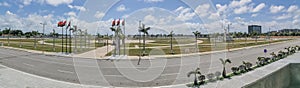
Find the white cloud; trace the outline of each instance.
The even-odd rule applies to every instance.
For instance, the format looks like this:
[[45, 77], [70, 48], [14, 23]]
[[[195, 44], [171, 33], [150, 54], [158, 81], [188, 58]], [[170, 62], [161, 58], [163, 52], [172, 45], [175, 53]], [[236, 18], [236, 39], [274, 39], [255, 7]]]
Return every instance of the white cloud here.
[[283, 10], [285, 7], [280, 5], [281, 6], [276, 6], [272, 5], [270, 8], [270, 12], [273, 13], [277, 13]]
[[249, 9], [247, 6], [245, 6], [238, 8], [234, 9], [234, 13], [236, 14], [240, 14], [247, 13]]
[[76, 13], [71, 11], [72, 12], [70, 12], [63, 14], [71, 17], [76, 17], [77, 16]]
[[280, 20], [287, 19], [293, 17], [289, 14], [283, 14], [283, 15], [276, 17], [273, 19]]
[[252, 2], [252, 0], [243, 0], [237, 1], [239, 0], [233, 0], [229, 5], [229, 7], [233, 8], [236, 7], [241, 7], [247, 4]]
[[295, 5], [291, 5], [288, 9], [287, 12], [293, 12], [297, 10], [298, 8], [299, 7]]
[[103, 18], [101, 17], [105, 16], [105, 13], [99, 11], [98, 10], [94, 16], [99, 19], [99, 18]]
[[257, 17], [259, 15], [257, 14], [252, 14], [251, 17]]
[[26, 7], [26, 5], [30, 5], [33, 0], [23, 0], [23, 3]]
[[210, 5], [208, 4], [203, 4], [199, 5], [195, 10], [195, 14], [196, 13], [201, 17], [205, 17], [209, 15], [211, 13], [209, 9], [210, 9]]
[[148, 15], [144, 17], [144, 22], [147, 23], [152, 24], [157, 23], [157, 19], [153, 16], [152, 15]]
[[17, 15], [9, 11], [6, 11], [6, 15]]
[[78, 6], [68, 5], [69, 8], [78, 10], [82, 11], [86, 11], [86, 8], [82, 6]]
[[121, 4], [123, 5], [118, 6], [116, 10], [120, 12], [125, 11], [126, 11], [126, 9], [125, 5]]
[[144, 2], [152, 3], [159, 2], [163, 2], [165, 0], [144, 0]]
[[0, 6], [4, 6], [9, 7], [12, 6], [6, 2], [2, 2], [2, 4], [0, 1]]
[[253, 9], [252, 12], [258, 12], [265, 7], [265, 3], [262, 3], [260, 4]]
[[195, 15], [194, 11], [193, 13], [191, 8], [186, 8], [181, 6], [179, 7], [173, 12], [178, 13], [178, 15], [175, 19], [178, 21], [184, 21], [191, 20]]
[[46, 0], [47, 3], [54, 6], [57, 6], [61, 4], [70, 4], [74, 1], [72, 0]]
[[221, 16], [217, 13], [211, 13], [208, 18], [208, 19], [215, 20], [216, 20]]
[[225, 12], [227, 9], [228, 8], [226, 4], [222, 6], [221, 4], [216, 4], [216, 9], [217, 7], [218, 12]]
[[295, 21], [294, 19], [292, 23], [295, 25], [299, 25], [300, 23], [300, 21], [297, 19], [295, 19]]

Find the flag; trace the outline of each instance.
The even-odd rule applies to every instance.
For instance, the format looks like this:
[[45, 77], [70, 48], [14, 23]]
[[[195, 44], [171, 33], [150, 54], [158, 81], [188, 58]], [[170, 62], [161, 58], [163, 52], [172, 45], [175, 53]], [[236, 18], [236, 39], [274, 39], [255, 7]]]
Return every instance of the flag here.
[[71, 22], [70, 20], [68, 26], [67, 24], [67, 29], [71, 26]]
[[115, 26], [115, 20], [112, 21], [112, 26]]
[[58, 23], [58, 27], [64, 27], [66, 25], [66, 21], [59, 21]]
[[117, 22], [117, 26], [121, 25], [120, 24], [120, 18]]
[[122, 21], [122, 25], [125, 26], [125, 19]]

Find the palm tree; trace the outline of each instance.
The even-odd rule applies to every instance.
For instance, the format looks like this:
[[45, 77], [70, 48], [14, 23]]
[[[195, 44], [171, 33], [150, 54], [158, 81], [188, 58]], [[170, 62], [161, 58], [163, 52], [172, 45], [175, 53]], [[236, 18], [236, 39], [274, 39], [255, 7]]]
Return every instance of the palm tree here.
[[220, 60], [222, 63], [223, 67], [223, 71], [222, 76], [225, 78], [227, 78], [226, 73], [226, 71], [225, 67], [226, 63], [231, 63], [231, 60], [227, 59], [223, 60], [221, 57]]
[[171, 54], [174, 54], [173, 47], [173, 34], [174, 36], [173, 31], [170, 32], [170, 38], [171, 36], [170, 40], [171, 40], [170, 44], [171, 48]]
[[142, 27], [139, 27], [139, 32], [142, 32], [143, 34], [143, 52], [142, 56], [145, 56], [146, 54], [145, 43], [146, 39], [145, 38], [147, 34], [148, 36], [148, 32], [150, 29], [150, 27], [145, 28], [145, 24], [142, 24]]
[[194, 77], [194, 86], [198, 85], [197, 75], [201, 75], [200, 68], [196, 68], [194, 71], [190, 71], [187, 75], [187, 77], [191, 77], [189, 76], [194, 75], [195, 79]]
[[197, 39], [200, 35], [201, 33], [198, 31], [194, 31], [196, 32], [191, 32], [193, 33], [195, 37], [196, 49], [197, 51], [198, 49], [198, 44]]

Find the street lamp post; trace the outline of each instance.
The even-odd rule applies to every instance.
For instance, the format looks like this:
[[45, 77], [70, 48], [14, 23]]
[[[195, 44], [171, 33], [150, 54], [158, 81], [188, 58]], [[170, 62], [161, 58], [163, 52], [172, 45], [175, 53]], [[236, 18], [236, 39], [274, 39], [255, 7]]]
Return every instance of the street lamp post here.
[[[139, 55], [138, 64], [136, 65], [140, 65], [141, 55], [141, 31], [139, 31]], [[139, 29], [141, 26], [141, 21], [139, 21]]]
[[[232, 42], [230, 34], [230, 25], [232, 25], [232, 23], [229, 23], [228, 26], [227, 30], [228, 34], [228, 38], [230, 39], [230, 42]], [[228, 46], [227, 47], [228, 51], [230, 51], [230, 45], [227, 44], [227, 36], [226, 36], [225, 40], [225, 41]], [[227, 35], [227, 33], [225, 31], [225, 35]]]
[[171, 44], [170, 42], [171, 50], [171, 54], [174, 54], [173, 47], [173, 31], [170, 32]]
[[[45, 33], [44, 32], [46, 23], [41, 23], [39, 24], [43, 25], [43, 29], [42, 40], [42, 49], [44, 49], [44, 41], [45, 43], [44, 37]], [[44, 50], [42, 50], [43, 55], [44, 54]]]
[[22, 41], [21, 36], [22, 38], [22, 33], [20, 32], [19, 31], [18, 35], [20, 39], [19, 44], [20, 49], [22, 46]]
[[56, 35], [55, 37], [56, 33], [55, 35], [55, 29], [53, 29], [53, 37], [52, 35], [53, 39], [53, 51], [55, 51], [55, 39]]

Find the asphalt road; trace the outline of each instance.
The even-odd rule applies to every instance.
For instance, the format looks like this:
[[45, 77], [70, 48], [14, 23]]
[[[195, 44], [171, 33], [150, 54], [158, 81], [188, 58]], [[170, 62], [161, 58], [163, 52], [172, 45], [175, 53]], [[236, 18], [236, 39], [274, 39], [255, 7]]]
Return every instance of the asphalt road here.
[[[300, 40], [294, 40], [289, 42], [285, 43], [274, 44], [266, 46], [253, 48], [244, 49], [235, 51], [209, 54], [197, 56], [189, 56], [178, 58], [173, 58], [169, 59], [163, 58], [152, 59], [142, 58], [140, 65], [137, 65], [138, 60], [101, 60], [82, 58], [77, 58], [45, 55], [10, 49], [0, 48], [0, 63], [8, 67], [28, 73], [57, 80], [88, 85], [103, 86], [132, 87], [149, 87], [160, 86], [177, 85], [182, 84], [193, 81], [193, 76], [189, 78], [187, 77], [187, 73], [192, 70], [198, 67], [200, 68], [202, 74], [214, 73], [217, 71], [222, 72], [222, 66], [218, 58], [227, 58], [231, 59], [232, 63], [226, 66], [227, 72], [231, 72], [230, 67], [242, 64], [242, 61], [247, 61], [255, 64], [256, 58], [260, 56], [265, 56], [263, 49], [268, 49], [268, 52], [277, 52], [283, 49], [288, 46], [300, 45]], [[164, 53], [157, 50], [152, 52], [155, 53]]]

